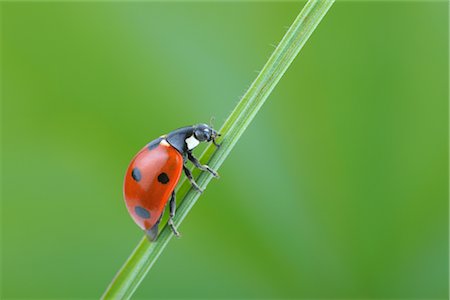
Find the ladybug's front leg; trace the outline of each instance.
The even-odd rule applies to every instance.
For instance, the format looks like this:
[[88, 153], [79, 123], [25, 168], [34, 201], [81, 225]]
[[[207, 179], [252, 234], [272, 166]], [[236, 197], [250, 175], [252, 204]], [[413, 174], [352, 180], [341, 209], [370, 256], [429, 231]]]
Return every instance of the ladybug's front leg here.
[[173, 222], [173, 217], [175, 216], [176, 206], [176, 202], [175, 191], [173, 191], [169, 203], [169, 217], [168, 224], [175, 235], [179, 238], [180, 234], [177, 230]]
[[209, 165], [202, 165], [198, 159], [190, 152], [187, 152], [188, 158], [196, 167], [203, 171], [207, 171], [213, 175], [214, 177], [219, 178], [219, 174], [208, 166]]
[[190, 170], [184, 165], [183, 164], [183, 169], [186, 176], [190, 182], [193, 187], [199, 192], [202, 193], [203, 191], [197, 184], [194, 179]]

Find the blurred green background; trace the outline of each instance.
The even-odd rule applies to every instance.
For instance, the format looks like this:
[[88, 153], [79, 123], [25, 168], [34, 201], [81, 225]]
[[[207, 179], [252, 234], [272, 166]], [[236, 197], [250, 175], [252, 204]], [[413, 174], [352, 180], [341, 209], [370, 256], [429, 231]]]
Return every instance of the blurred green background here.
[[[184, 237], [172, 241], [134, 296], [141, 298], [448, 298], [448, 11], [447, 2], [338, 2], [324, 19], [223, 166], [220, 181], [213, 181], [179, 229]], [[126, 212], [121, 191], [124, 172], [132, 156], [151, 139], [178, 127], [216, 118], [216, 127], [224, 121], [299, 11], [304, 2], [262, 3], [155, 2], [63, 3], [2, 2], [2, 12], [2, 265], [2, 298], [98, 298], [143, 235]]]

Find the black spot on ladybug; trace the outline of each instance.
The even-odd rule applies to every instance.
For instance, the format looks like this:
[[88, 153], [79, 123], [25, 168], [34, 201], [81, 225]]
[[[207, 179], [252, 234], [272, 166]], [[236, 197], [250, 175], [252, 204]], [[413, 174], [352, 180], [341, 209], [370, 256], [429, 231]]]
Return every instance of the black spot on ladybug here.
[[136, 167], [134, 168], [133, 169], [131, 173], [132, 178], [136, 181], [139, 182], [141, 179], [142, 178], [140, 170]]
[[149, 219], [150, 217], [150, 212], [146, 209], [145, 208], [140, 206], [136, 206], [135, 209], [135, 213], [140, 217], [144, 219]]
[[151, 150], [155, 148], [159, 145], [162, 140], [162, 138], [157, 138], [159, 139], [154, 140], [149, 143], [147, 147], [148, 147], [149, 150]]
[[167, 184], [169, 182], [169, 178], [167, 174], [163, 172], [164, 173], [159, 174], [158, 177], [158, 181], [163, 184]]

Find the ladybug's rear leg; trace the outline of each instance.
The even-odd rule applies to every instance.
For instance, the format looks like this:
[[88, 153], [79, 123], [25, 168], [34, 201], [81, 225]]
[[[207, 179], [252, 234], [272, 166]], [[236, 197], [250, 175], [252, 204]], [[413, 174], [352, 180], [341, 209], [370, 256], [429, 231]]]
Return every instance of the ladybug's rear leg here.
[[189, 151], [188, 153], [187, 151], [188, 158], [196, 167], [203, 171], [207, 171], [213, 175], [214, 177], [219, 178], [219, 174], [214, 170], [212, 169], [207, 165], [202, 165], [198, 159]]
[[156, 239], [158, 235], [158, 226], [161, 220], [162, 216], [162, 213], [158, 220], [153, 226], [153, 227], [145, 231], [147, 237], [151, 242], [155, 240], [157, 240]]
[[186, 176], [190, 182], [193, 187], [199, 192], [202, 193], [203, 191], [197, 184], [194, 179], [190, 170], [184, 165], [183, 164], [183, 169]]
[[175, 191], [173, 191], [171, 197], [169, 204], [169, 217], [168, 224], [175, 235], [179, 238], [180, 234], [177, 230], [173, 222], [173, 217], [175, 216], [176, 206], [176, 202]]

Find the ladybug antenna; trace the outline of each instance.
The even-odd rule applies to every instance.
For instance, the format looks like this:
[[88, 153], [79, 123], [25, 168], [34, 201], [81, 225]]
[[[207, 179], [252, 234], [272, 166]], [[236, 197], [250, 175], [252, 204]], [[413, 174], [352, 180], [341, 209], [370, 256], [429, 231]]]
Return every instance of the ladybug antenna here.
[[[214, 145], [218, 148], [220, 147], [220, 143], [219, 145], [216, 141], [216, 136], [219, 137], [221, 136], [221, 134], [217, 132], [214, 133], [217, 134], [213, 136], [212, 141]], [[213, 121], [214, 123], [215, 118], [213, 115], [210, 120], [210, 127], [213, 128], [214, 128]]]

